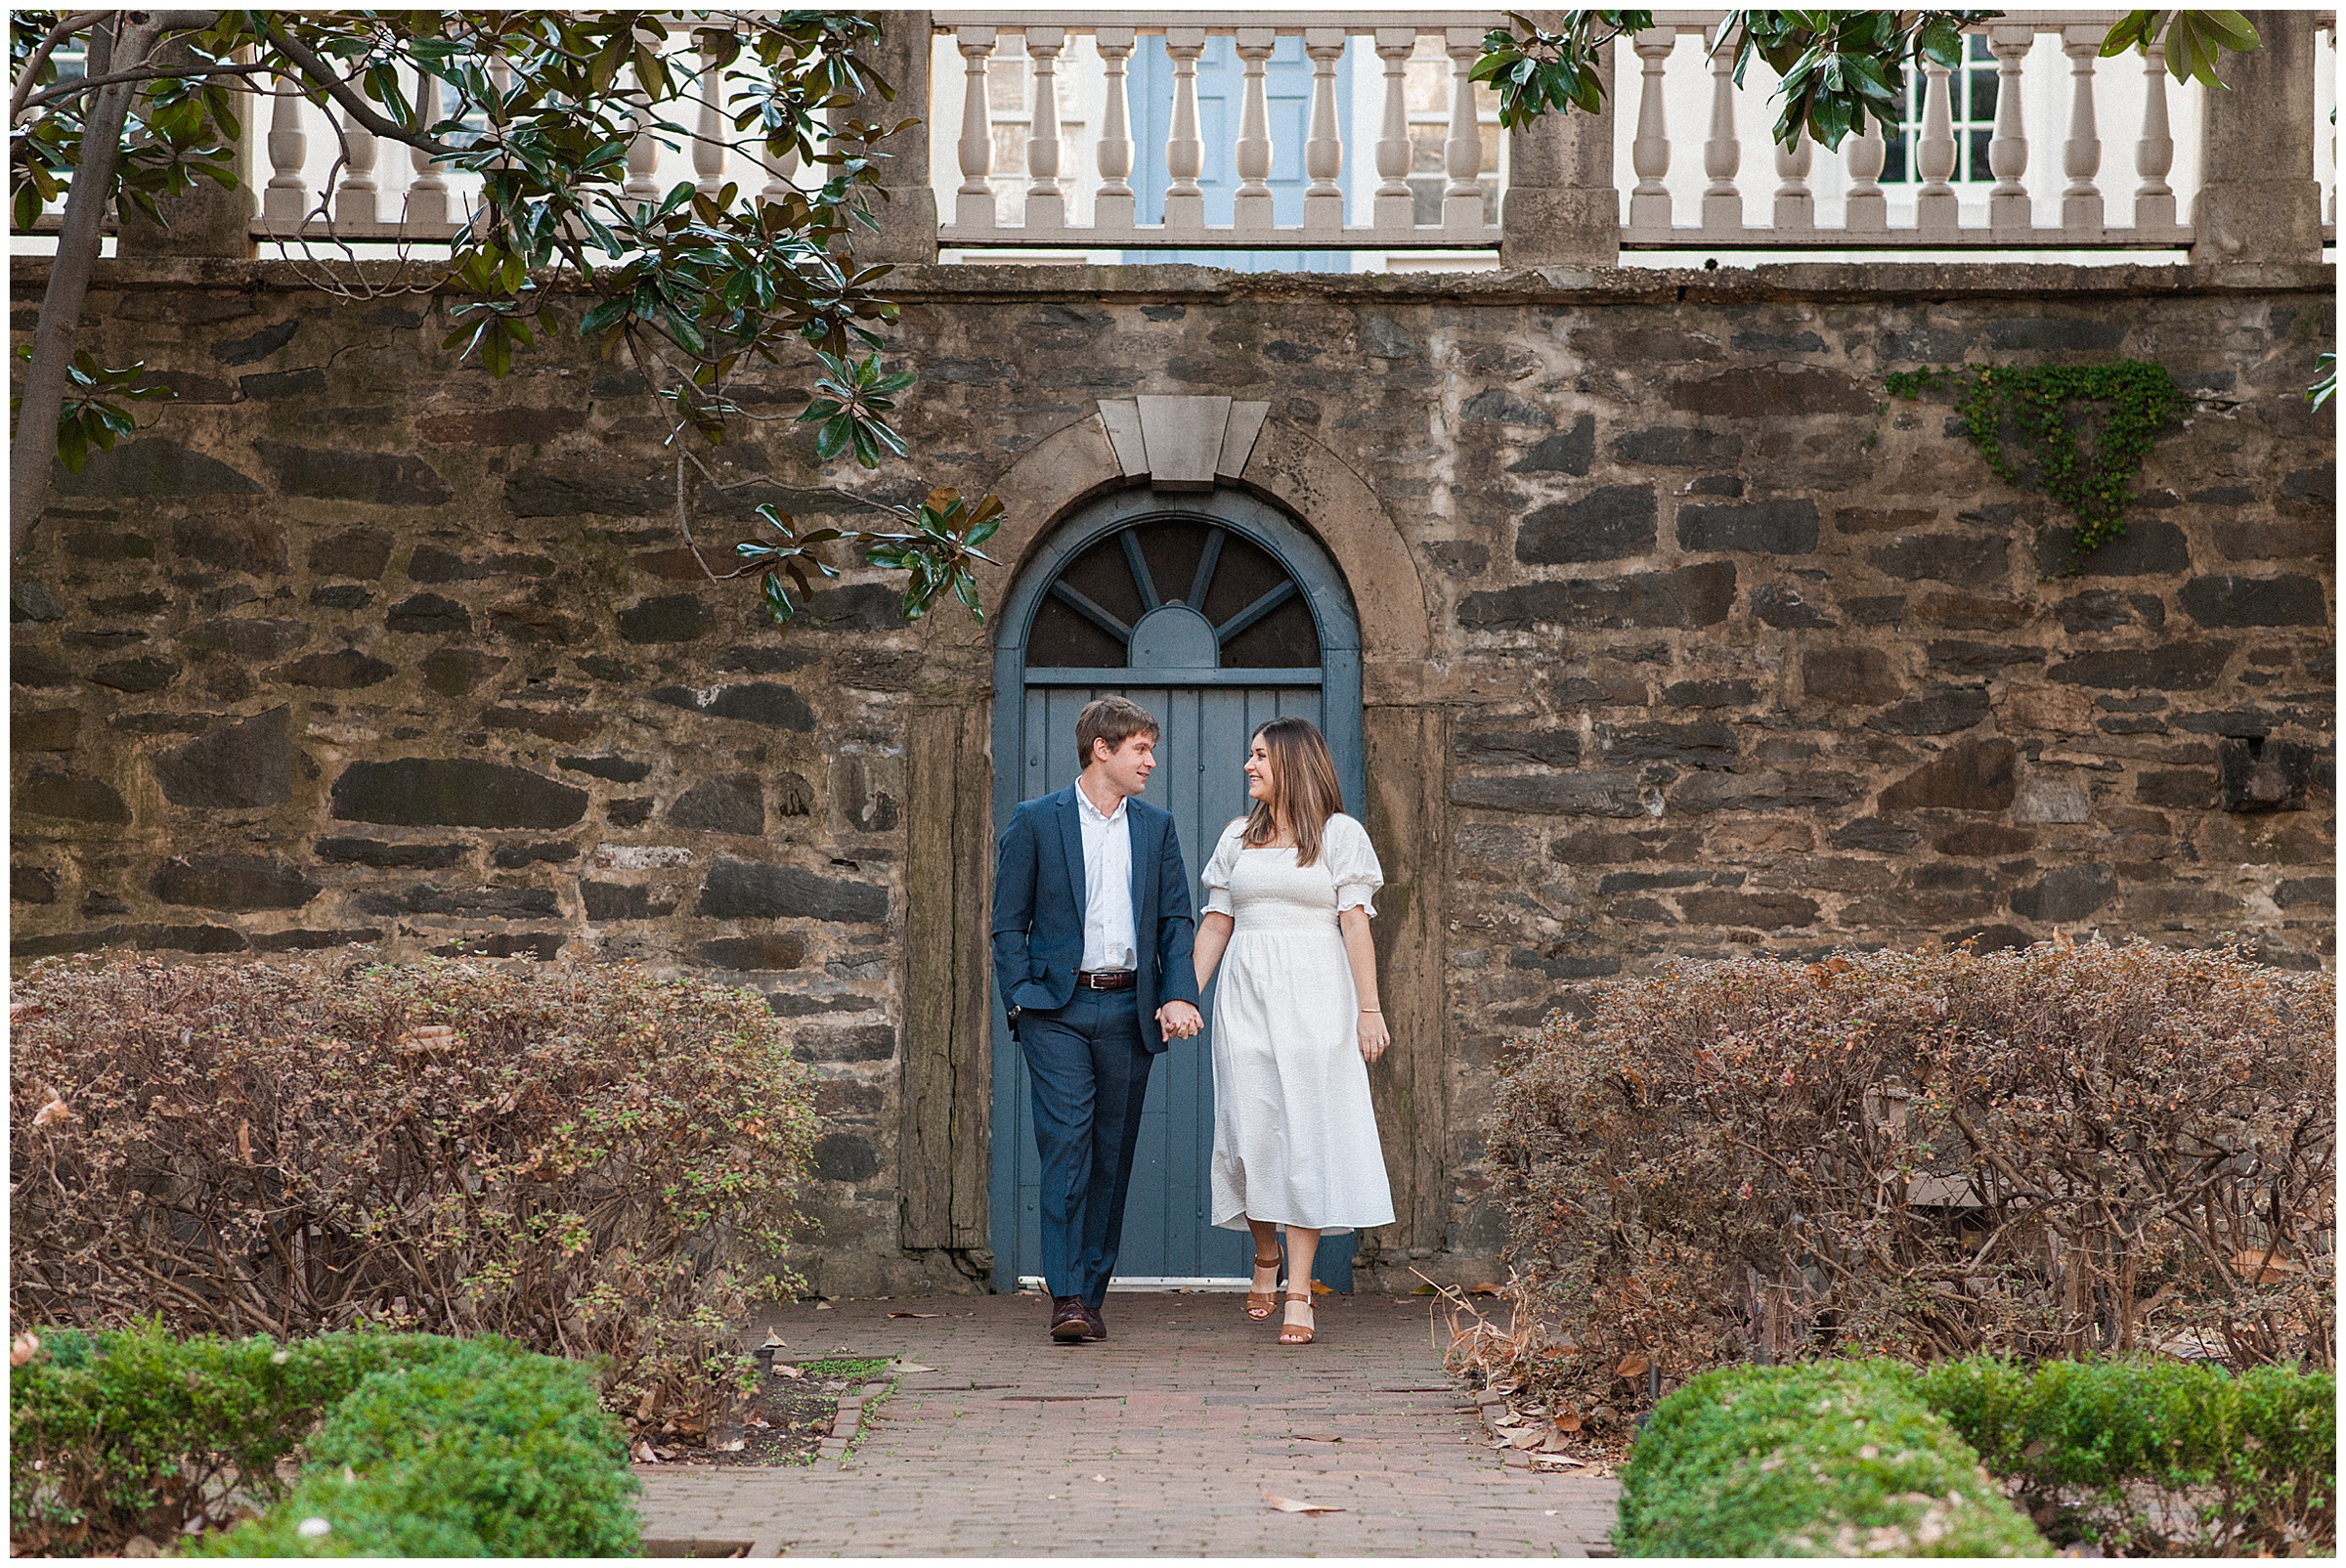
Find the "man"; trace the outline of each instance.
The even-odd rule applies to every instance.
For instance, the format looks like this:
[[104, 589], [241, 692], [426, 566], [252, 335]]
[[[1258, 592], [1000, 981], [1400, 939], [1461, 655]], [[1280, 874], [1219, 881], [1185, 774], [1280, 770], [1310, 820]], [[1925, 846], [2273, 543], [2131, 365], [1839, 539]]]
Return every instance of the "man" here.
[[1082, 771], [1073, 786], [1019, 806], [999, 845], [991, 935], [997, 984], [1028, 1067], [1041, 1176], [1040, 1210], [1044, 1270], [1053, 1300], [1050, 1335], [1062, 1344], [1108, 1337], [1102, 1307], [1116, 1256], [1151, 1067], [1171, 1039], [1193, 1037], [1201, 1028], [1192, 956], [1195, 926], [1189, 880], [1171, 814], [1138, 800], [1152, 769], [1159, 725], [1145, 709], [1111, 695], [1086, 705], [1075, 727]]

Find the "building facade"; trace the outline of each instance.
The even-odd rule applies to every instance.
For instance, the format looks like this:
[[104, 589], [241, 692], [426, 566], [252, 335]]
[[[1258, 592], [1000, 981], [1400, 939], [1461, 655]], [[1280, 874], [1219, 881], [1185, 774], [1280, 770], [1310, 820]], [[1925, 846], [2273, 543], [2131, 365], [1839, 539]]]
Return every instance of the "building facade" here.
[[[2276, 965], [2325, 967], [2333, 949], [2334, 420], [2302, 396], [2333, 335], [2334, 278], [2312, 253], [2193, 255], [2155, 266], [1897, 263], [1671, 270], [1551, 260], [1469, 275], [1242, 275], [1178, 266], [905, 265], [896, 278], [913, 464], [866, 478], [776, 424], [713, 465], [749, 489], [688, 486], [696, 538], [717, 565], [759, 500], [814, 517], [862, 493], [949, 484], [1006, 501], [981, 624], [952, 607], [906, 628], [886, 575], [856, 567], [790, 631], [772, 629], [746, 585], [712, 582], [676, 525], [676, 475], [650, 402], [627, 374], [559, 340], [498, 381], [443, 353], [445, 296], [335, 297], [268, 260], [133, 256], [104, 264], [83, 335], [105, 364], [144, 357], [181, 395], [147, 430], [60, 483], [13, 584], [12, 953], [471, 952], [512, 962], [636, 960], [759, 987], [821, 1073], [814, 1287], [831, 1293], [985, 1287], [1020, 1276], [1019, 1082], [987, 990], [985, 927], [992, 837], [1010, 802], [1064, 781], [1067, 708], [1094, 690], [1132, 691], [1168, 724], [1161, 787], [1195, 869], [1235, 802], [1245, 728], [1267, 713], [1308, 711], [1328, 730], [1389, 878], [1375, 930], [1395, 1048], [1372, 1072], [1399, 1220], [1357, 1241], [1360, 1279], [1485, 1277], [1502, 1237], [1482, 1162], [1482, 1104], [1507, 1041], [1591, 980], [1690, 957], [2088, 934], [2190, 945], [2237, 938]], [[1947, 363], [2104, 364], [2164, 365], [2191, 406], [2151, 446], [2124, 541], [2074, 558], [2066, 516], [1992, 474], [1939, 401], [1890, 398], [1886, 374]], [[1234, 1273], [1193, 1211], [1211, 1089], [1195, 1046], [1160, 1067], [1136, 1273]], [[43, 264], [19, 261], [15, 327], [29, 329]]]

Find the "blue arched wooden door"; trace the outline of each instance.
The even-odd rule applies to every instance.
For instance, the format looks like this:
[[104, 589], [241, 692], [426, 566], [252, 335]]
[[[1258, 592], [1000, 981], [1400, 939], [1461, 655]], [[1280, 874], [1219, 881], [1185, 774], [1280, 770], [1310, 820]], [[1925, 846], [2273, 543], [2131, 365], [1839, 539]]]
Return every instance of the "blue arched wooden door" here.
[[[1118, 692], [1147, 708], [1164, 727], [1147, 799], [1173, 813], [1194, 883], [1223, 828], [1246, 806], [1242, 762], [1253, 727], [1274, 716], [1303, 715], [1326, 733], [1350, 809], [1359, 812], [1364, 795], [1359, 622], [1344, 583], [1325, 551], [1285, 514], [1237, 491], [1175, 497], [1136, 490], [1089, 505], [1055, 532], [1014, 588], [998, 624], [994, 818], [1003, 823], [1018, 803], [1065, 787], [1079, 770], [1072, 730], [1080, 709], [1095, 696]], [[1244, 1233], [1212, 1229], [1208, 1207], [1213, 1098], [1210, 1023], [1205, 1035], [1173, 1045], [1152, 1069], [1118, 1263], [1119, 1280], [1149, 1282], [1243, 1278], [1250, 1250]], [[990, 1208], [998, 1289], [1041, 1273], [1037, 1167], [1025, 1067], [1004, 1024], [999, 997], [994, 996]], [[1350, 1288], [1353, 1237], [1324, 1242], [1318, 1274], [1336, 1288]]]

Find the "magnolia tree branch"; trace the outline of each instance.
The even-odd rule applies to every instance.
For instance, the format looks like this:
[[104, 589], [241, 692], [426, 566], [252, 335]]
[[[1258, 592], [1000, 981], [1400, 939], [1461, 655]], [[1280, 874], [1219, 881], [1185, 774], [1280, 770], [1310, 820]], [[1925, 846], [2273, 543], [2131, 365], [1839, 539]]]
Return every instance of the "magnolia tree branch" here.
[[321, 89], [357, 123], [373, 134], [436, 155], [454, 154], [456, 149], [432, 137], [419, 127], [410, 127], [383, 114], [352, 88], [323, 58], [282, 28], [269, 13], [258, 13], [263, 36], [291, 62], [308, 82]]
[[[86, 118], [83, 160], [69, 186], [54, 260], [39, 315], [12, 443], [10, 482], [12, 556], [21, 555], [46, 504], [76, 329], [103, 238], [102, 229], [120, 157], [123, 128], [136, 88], [131, 82], [119, 82], [100, 90]], [[129, 12], [112, 22], [111, 64], [143, 64], [166, 25], [161, 19], [185, 13]]]
[[12, 91], [10, 124], [13, 129], [23, 110], [43, 68], [56, 49], [67, 39], [103, 21], [109, 13], [93, 11], [68, 14], [45, 35], [29, 56]]
[[55, 102], [120, 83], [139, 83], [163, 80], [190, 81], [226, 77], [239, 78], [272, 71], [275, 67], [264, 63], [185, 66], [145, 67], [99, 76], [79, 78], [60, 84], [22, 101], [17, 110], [41, 108]]

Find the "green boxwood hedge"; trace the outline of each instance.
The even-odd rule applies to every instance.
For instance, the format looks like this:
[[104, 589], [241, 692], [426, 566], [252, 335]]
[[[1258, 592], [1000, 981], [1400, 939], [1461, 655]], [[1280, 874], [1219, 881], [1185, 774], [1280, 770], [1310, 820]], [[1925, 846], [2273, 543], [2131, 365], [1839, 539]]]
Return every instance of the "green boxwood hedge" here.
[[1920, 1399], [1907, 1368], [1867, 1360], [1774, 1368], [1733, 1367], [1702, 1373], [1658, 1405], [1624, 1467], [1615, 1546], [1630, 1556], [2044, 1556], [2051, 1547], [2006, 1500], [1964, 1440]]
[[2165, 1361], [2052, 1362], [2029, 1368], [1985, 1357], [1929, 1367], [1915, 1375], [1918, 1393], [1975, 1447], [1992, 1472], [2016, 1484], [2020, 1502], [2057, 1543], [2095, 1542], [2111, 1554], [2285, 1554], [2334, 1548], [2336, 1534], [2335, 1375], [2260, 1366], [2236, 1377], [2211, 1364]]
[[232, 1502], [231, 1490], [266, 1500], [276, 1488], [276, 1468], [329, 1407], [350, 1393], [367, 1373], [442, 1355], [454, 1341], [422, 1334], [337, 1333], [280, 1344], [269, 1338], [179, 1337], [152, 1320], [132, 1329], [92, 1333], [66, 1328], [37, 1328], [41, 1351], [14, 1372], [11, 1386], [11, 1534], [18, 1552], [117, 1552], [136, 1536], [166, 1544]]
[[599, 1408], [594, 1383], [584, 1368], [498, 1342], [468, 1342], [430, 1362], [369, 1374], [330, 1414], [309, 1449], [310, 1461], [294, 1491], [260, 1517], [205, 1539], [189, 1555], [217, 1556], [635, 1556], [641, 1549], [632, 1499], [640, 1487], [629, 1466], [625, 1437], [615, 1419]]
[[[373, 1332], [335, 1333], [279, 1344], [270, 1339], [176, 1338], [152, 1322], [127, 1331], [37, 1330], [42, 1348], [11, 1379], [11, 1535], [16, 1553], [117, 1552], [138, 1536], [161, 1545], [255, 1504], [272, 1505], [263, 1517], [196, 1544], [197, 1553], [247, 1555], [610, 1555], [635, 1550], [634, 1483], [618, 1424], [600, 1410], [588, 1371], [500, 1340]], [[277, 1466], [307, 1438], [308, 1466], [287, 1497]], [[302, 1535], [303, 1519], [326, 1519], [326, 1535]]]

